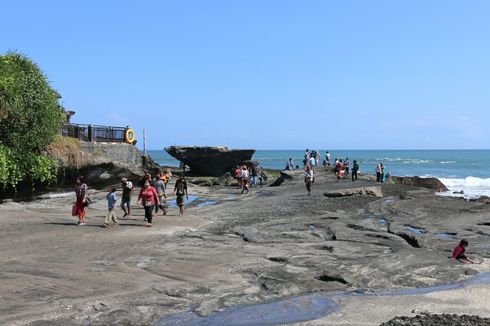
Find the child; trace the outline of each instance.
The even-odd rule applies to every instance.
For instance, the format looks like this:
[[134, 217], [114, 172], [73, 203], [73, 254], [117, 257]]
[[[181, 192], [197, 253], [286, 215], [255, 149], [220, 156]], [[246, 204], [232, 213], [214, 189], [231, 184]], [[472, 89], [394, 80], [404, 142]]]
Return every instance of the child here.
[[458, 260], [459, 261], [463, 263], [468, 263], [473, 264], [477, 263], [477, 262], [470, 259], [463, 253], [465, 253], [465, 249], [468, 245], [468, 241], [466, 239], [462, 239], [458, 245], [454, 248], [452, 255], [452, 259]]
[[102, 225], [103, 229], [108, 227], [110, 222], [114, 222], [114, 225], [117, 226], [118, 222], [114, 208], [116, 203], [117, 198], [115, 193], [116, 189], [117, 188], [113, 187], [109, 189], [109, 192], [106, 197], [107, 198], [108, 206], [108, 212], [106, 216], [104, 224]]

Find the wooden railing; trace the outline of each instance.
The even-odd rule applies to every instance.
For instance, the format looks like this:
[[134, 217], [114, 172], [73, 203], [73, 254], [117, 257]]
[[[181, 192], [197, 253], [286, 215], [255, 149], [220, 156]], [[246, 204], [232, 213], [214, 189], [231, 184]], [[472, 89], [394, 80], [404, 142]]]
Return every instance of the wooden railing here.
[[86, 125], [67, 123], [62, 125], [61, 131], [61, 135], [67, 137], [75, 138], [80, 140], [92, 142], [94, 141], [105, 142], [126, 142], [126, 131], [130, 128], [128, 127], [100, 126], [98, 125]]

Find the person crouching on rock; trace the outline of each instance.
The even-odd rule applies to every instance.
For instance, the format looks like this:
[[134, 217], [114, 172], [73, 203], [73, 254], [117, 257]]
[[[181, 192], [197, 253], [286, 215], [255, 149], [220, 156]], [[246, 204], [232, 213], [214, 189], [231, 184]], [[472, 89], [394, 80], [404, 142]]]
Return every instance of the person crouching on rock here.
[[313, 179], [314, 181], [314, 174], [313, 170], [308, 163], [306, 166], [305, 177], [305, 179], [304, 179], [306, 187], [309, 196], [311, 194]]
[[452, 259], [457, 260], [463, 263], [468, 264], [472, 264], [479, 263], [475, 261], [468, 258], [465, 254], [465, 249], [468, 245], [468, 241], [466, 239], [462, 239], [458, 245], [454, 248], [452, 255]]
[[117, 200], [116, 193], [116, 189], [117, 188], [113, 187], [109, 189], [109, 192], [106, 197], [107, 198], [108, 206], [108, 212], [106, 216], [104, 224], [101, 226], [106, 229], [111, 221], [114, 223], [114, 226], [118, 226], [118, 222], [114, 208]]
[[160, 204], [158, 196], [155, 188], [151, 186], [149, 181], [145, 181], [144, 185], [139, 194], [138, 199], [138, 203], [141, 203], [144, 207], [146, 224], [145, 222], [146, 227], [152, 227], [152, 220], [154, 205], [158, 205]]
[[176, 203], [179, 208], [179, 216], [182, 216], [184, 213], [184, 194], [187, 200], [188, 199], [187, 184], [187, 182], [183, 176], [180, 176], [178, 180], [176, 182], [174, 188], [173, 194], [176, 195]]

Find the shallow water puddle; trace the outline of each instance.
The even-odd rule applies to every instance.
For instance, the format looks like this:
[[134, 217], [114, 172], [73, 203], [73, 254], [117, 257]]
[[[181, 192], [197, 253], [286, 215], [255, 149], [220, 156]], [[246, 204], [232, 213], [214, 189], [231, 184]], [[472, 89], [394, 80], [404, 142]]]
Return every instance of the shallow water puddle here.
[[337, 306], [334, 301], [324, 295], [318, 294], [307, 295], [290, 298], [289, 299], [255, 305], [240, 306], [229, 308], [206, 317], [201, 317], [193, 312], [187, 312], [167, 317], [155, 324], [156, 326], [173, 325], [179, 326], [234, 325], [248, 326], [257, 325], [278, 325], [287, 323], [300, 322], [319, 318], [336, 310]]
[[427, 232], [425, 229], [416, 227], [409, 225], [405, 225], [405, 229], [409, 232], [419, 235], [421, 235]]
[[[189, 195], [185, 200], [185, 206], [187, 206], [191, 204], [196, 206], [197, 207], [203, 207], [207, 206], [216, 205], [217, 203], [216, 201], [207, 199], [202, 197], [200, 197], [193, 195]], [[170, 208], [175, 207], [177, 206], [176, 202], [176, 198], [171, 200], [167, 201], [167, 206]]]
[[360, 289], [352, 292], [334, 293], [327, 293], [323, 294], [318, 293], [300, 296], [266, 303], [228, 308], [206, 317], [202, 317], [191, 311], [169, 316], [154, 324], [156, 326], [177, 325], [175, 326], [189, 326], [194, 325], [198, 326], [217, 325], [237, 326], [258, 325], [279, 325], [299, 322], [317, 319], [325, 316], [333, 312], [338, 309], [337, 303], [340, 299], [350, 297], [396, 296], [417, 295], [463, 288], [470, 285], [482, 284], [486, 284], [490, 283], [490, 272], [486, 272], [478, 275], [470, 279], [453, 283], [422, 288], [395, 290], [391, 290], [379, 292], [371, 292]]

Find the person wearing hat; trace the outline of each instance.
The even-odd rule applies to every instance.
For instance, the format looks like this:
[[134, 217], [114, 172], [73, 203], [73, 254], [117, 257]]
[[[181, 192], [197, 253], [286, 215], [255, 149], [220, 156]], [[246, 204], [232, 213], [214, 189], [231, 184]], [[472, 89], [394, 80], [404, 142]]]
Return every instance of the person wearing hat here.
[[131, 196], [132, 192], [134, 189], [134, 187], [131, 181], [130, 181], [126, 178], [122, 178], [121, 180], [123, 189], [122, 190], [121, 203], [121, 207], [124, 212], [123, 218], [124, 217], [129, 216], [131, 213]]

